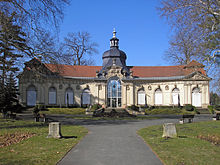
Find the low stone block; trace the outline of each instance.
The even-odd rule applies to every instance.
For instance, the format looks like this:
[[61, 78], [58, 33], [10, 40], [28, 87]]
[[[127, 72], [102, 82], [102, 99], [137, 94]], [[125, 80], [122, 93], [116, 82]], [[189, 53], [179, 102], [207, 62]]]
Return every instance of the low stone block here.
[[179, 122], [180, 124], [184, 124], [184, 120], [182, 119], [180, 119]]
[[174, 123], [165, 123], [163, 126], [163, 136], [162, 137], [170, 138], [174, 138], [178, 136], [177, 135], [176, 128]]
[[53, 122], [49, 123], [49, 133], [47, 137], [48, 138], [61, 138], [62, 137], [61, 132], [61, 127], [60, 122]]

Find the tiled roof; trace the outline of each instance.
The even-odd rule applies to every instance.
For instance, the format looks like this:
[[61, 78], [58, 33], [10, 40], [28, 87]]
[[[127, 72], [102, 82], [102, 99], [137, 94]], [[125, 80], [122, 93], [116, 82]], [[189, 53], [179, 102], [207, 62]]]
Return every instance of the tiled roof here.
[[[185, 76], [190, 74], [196, 71], [200, 71], [203, 75], [207, 75], [202, 67], [196, 68], [186, 67], [186, 65], [180, 65], [178, 66], [129, 66], [130, 70], [133, 71], [133, 76], [138, 77], [168, 77], [181, 76]], [[50, 71], [59, 73], [61, 76], [72, 77], [96, 77], [96, 71], [100, 71], [102, 67], [103, 66], [85, 66], [73, 65], [75, 66], [70, 65], [52, 64], [45, 64], [45, 65]], [[199, 63], [201, 67], [201, 65], [199, 62], [198, 65]]]
[[179, 76], [183, 76], [184, 74], [183, 70], [183, 66], [132, 66], [130, 70], [133, 71], [133, 76], [138, 77], [168, 77]]
[[75, 65], [69, 65], [53, 64], [45, 64], [45, 65], [50, 71], [59, 73], [61, 76], [72, 77], [96, 77], [96, 71], [97, 71], [101, 70], [102, 66], [91, 66]]

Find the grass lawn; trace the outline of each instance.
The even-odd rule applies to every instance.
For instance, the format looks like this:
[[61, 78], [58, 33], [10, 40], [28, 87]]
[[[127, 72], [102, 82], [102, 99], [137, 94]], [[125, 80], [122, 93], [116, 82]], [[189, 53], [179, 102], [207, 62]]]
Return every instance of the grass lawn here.
[[[9, 142], [11, 138], [14, 143], [8, 146], [0, 147], [0, 163], [1, 165], [22, 164], [27, 165], [31, 164], [52, 165], [56, 164], [65, 154], [87, 134], [88, 130], [81, 126], [74, 126], [62, 125], [61, 128], [62, 135], [66, 137], [76, 136], [78, 138], [64, 138], [60, 139], [46, 138], [48, 134], [48, 125], [44, 125], [43, 123], [38, 123], [26, 121], [20, 121], [0, 119], [0, 146], [5, 141]], [[28, 134], [33, 136], [29, 138], [18, 142], [17, 141], [21, 134], [23, 135]], [[24, 138], [22, 135], [20, 139]]]
[[[162, 126], [155, 126], [144, 128], [138, 131], [138, 133], [151, 147], [165, 164], [170, 165], [191, 165], [195, 164], [202, 165], [220, 165], [220, 121], [210, 121], [208, 122], [191, 123], [180, 125], [176, 125], [178, 136], [178, 138], [168, 139], [162, 138], [162, 133], [163, 131]], [[198, 136], [205, 137], [205, 139], [209, 139], [206, 137], [213, 137], [211, 141], [218, 141], [218, 145], [215, 145], [208, 141], [198, 138]]]
[[67, 114], [76, 115], [80, 115], [85, 114], [85, 109], [83, 108], [46, 108], [49, 110], [45, 111], [40, 111], [40, 113], [47, 114]]

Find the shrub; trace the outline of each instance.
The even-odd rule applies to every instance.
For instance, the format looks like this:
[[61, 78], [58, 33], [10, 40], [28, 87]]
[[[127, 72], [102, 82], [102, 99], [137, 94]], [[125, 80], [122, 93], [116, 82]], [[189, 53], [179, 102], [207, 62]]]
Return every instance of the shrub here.
[[153, 106], [149, 106], [149, 108], [147, 110], [151, 111], [152, 110], [156, 107]]
[[214, 108], [214, 110], [220, 111], [220, 105], [215, 105]]
[[214, 114], [215, 110], [214, 111], [214, 106], [210, 105], [209, 104], [208, 109], [211, 114]]
[[42, 108], [40, 104], [39, 104], [35, 105], [35, 106], [33, 110], [34, 115], [36, 115], [36, 117], [39, 113], [41, 109]]
[[132, 106], [128, 106], [128, 108], [135, 111], [139, 111], [139, 107], [135, 105], [130, 105]]
[[99, 104], [94, 104], [93, 106], [92, 104], [91, 110], [93, 111], [101, 108], [102, 106]]
[[185, 106], [185, 110], [188, 111], [194, 111], [196, 108], [190, 104], [186, 104]]

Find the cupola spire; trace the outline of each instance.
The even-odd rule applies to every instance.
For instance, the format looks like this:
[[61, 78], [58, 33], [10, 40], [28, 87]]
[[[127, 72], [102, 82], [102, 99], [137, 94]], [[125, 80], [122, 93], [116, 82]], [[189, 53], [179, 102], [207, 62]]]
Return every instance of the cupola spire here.
[[111, 48], [115, 47], [118, 48], [119, 46], [118, 47], [119, 40], [116, 36], [116, 32], [117, 33], [114, 27], [113, 32], [113, 36], [110, 40], [110, 46]]
[[114, 27], [113, 32], [113, 38], [116, 38], [116, 33], [117, 33]]

